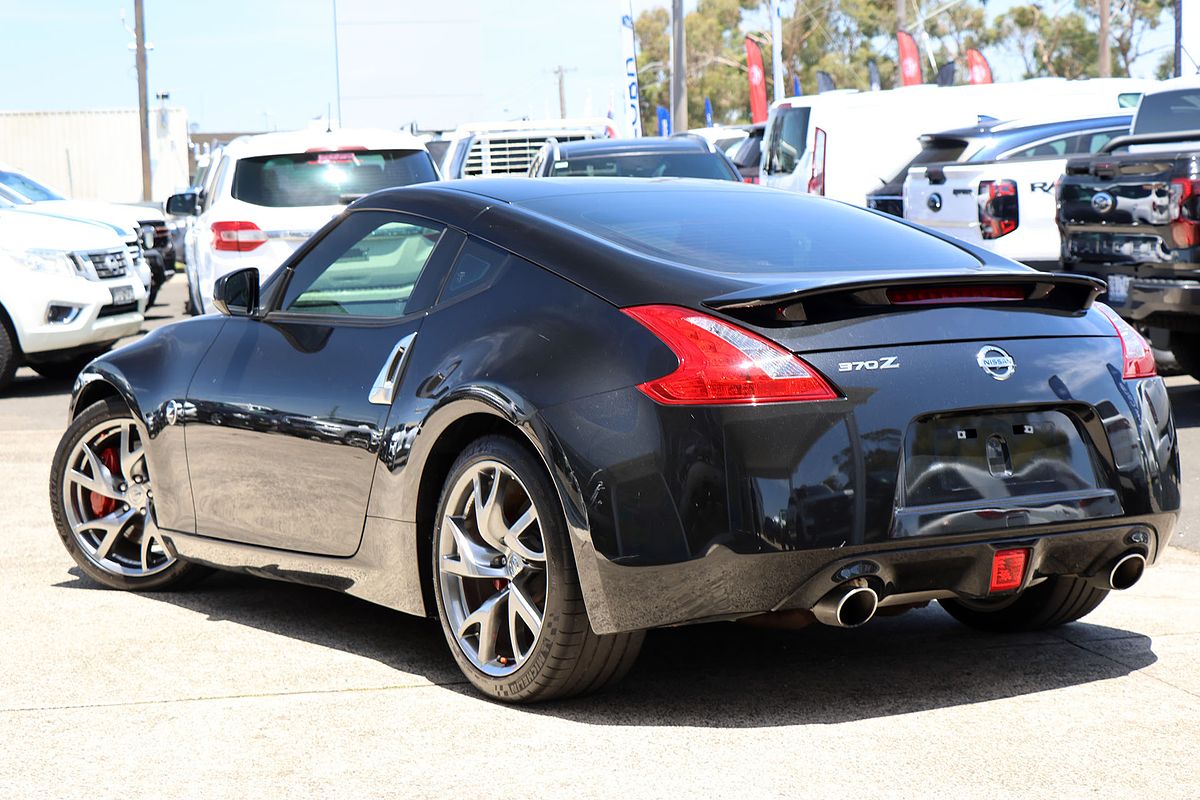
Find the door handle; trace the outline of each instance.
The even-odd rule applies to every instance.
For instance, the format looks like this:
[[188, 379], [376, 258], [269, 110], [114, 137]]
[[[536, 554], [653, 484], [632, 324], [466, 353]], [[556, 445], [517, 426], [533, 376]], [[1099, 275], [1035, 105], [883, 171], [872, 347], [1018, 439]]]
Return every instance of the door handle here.
[[407, 355], [416, 336], [415, 331], [405, 336], [398, 341], [385, 361], [371, 388], [368, 399], [370, 403], [390, 406], [393, 400], [397, 381], [402, 373]]

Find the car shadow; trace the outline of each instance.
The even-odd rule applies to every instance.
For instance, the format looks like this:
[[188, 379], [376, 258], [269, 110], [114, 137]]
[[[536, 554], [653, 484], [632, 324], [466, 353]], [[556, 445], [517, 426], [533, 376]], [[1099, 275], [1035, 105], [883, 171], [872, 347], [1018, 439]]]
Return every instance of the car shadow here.
[[[1150, 638], [1133, 632], [1080, 622], [1051, 632], [1001, 636], [981, 634], [960, 625], [934, 605], [896, 617], [880, 617], [856, 631], [815, 626], [797, 631], [767, 630], [731, 622], [649, 631], [640, 659], [624, 682], [603, 694], [522, 708], [525, 712], [592, 724], [686, 726], [729, 728], [835, 723], [972, 704], [1117, 678], [1156, 662]], [[460, 675], [437, 622], [397, 613], [339, 593], [220, 571], [189, 592], [144, 595], [203, 614], [213, 621], [228, 621], [368, 658], [398, 670], [419, 673], [440, 687], [485, 701]], [[73, 579], [58, 585], [100, 591], [100, 586], [72, 568]]]
[[1185, 384], [1168, 386], [1168, 393], [1177, 428], [1188, 428], [1200, 426], [1200, 383], [1190, 382]]
[[32, 398], [52, 396], [59, 396], [70, 393], [74, 382], [74, 378], [46, 378], [31, 372], [27, 374], [18, 374], [4, 392], [4, 397], [9, 398], [27, 397]]

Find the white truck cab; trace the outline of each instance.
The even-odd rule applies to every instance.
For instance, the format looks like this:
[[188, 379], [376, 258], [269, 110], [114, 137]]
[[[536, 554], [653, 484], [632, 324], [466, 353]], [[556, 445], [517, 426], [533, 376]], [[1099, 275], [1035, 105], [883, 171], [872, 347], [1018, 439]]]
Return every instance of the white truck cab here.
[[25, 363], [47, 377], [72, 377], [86, 361], [110, 348], [115, 341], [140, 330], [148, 293], [133, 269], [133, 258], [127, 243], [107, 225], [45, 215], [0, 200], [0, 391], [10, 382], [17, 367]]

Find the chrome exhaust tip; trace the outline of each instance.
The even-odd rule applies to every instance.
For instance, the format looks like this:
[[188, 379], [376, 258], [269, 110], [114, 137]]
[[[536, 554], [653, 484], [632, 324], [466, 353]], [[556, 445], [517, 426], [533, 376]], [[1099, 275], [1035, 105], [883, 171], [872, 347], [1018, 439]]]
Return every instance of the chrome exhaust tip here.
[[867, 587], [857, 586], [846, 586], [836, 588], [819, 601], [812, 610], [817, 620], [823, 624], [836, 627], [849, 628], [860, 626], [871, 620], [875, 614], [878, 607], [878, 596], [875, 591]]
[[1132, 552], [1124, 555], [1114, 562], [1107, 576], [1108, 588], [1112, 590], [1123, 590], [1131, 588], [1139, 581], [1144, 573], [1146, 565], [1146, 558], [1140, 553]]

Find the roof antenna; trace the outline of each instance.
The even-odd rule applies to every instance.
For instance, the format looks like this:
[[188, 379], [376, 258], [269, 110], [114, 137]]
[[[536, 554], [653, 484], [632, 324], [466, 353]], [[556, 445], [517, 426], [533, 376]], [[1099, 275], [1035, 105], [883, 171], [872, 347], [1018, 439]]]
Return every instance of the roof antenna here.
[[331, 118], [331, 104], [327, 102], [327, 126], [326, 133], [332, 133]]

